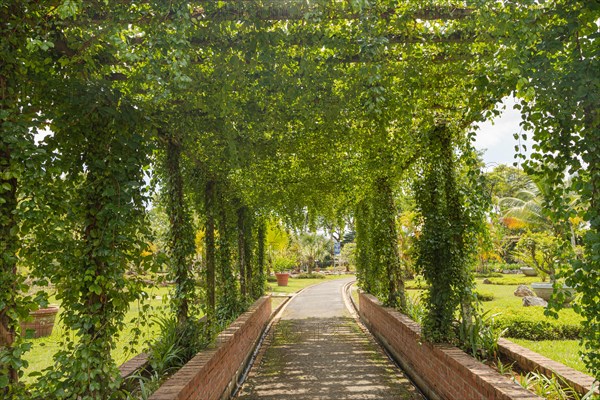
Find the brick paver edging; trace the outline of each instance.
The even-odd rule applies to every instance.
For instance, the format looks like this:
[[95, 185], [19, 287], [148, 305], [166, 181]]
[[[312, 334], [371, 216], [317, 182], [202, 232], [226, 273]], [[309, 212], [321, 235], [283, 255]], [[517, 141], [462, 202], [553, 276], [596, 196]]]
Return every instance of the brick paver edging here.
[[457, 399], [540, 400], [541, 398], [526, 390], [475, 359], [456, 347], [445, 345], [438, 345], [422, 342], [419, 325], [403, 314], [391, 308], [383, 307], [375, 297], [364, 293], [359, 294], [359, 313], [362, 320], [369, 329], [381, 342], [429, 399]]
[[170, 378], [151, 396], [149, 400], [212, 400], [227, 399], [237, 383], [237, 377], [241, 374], [262, 334], [271, 316], [271, 300], [269, 296], [264, 296], [255, 302], [248, 310], [239, 317], [225, 330], [218, 335], [215, 344], [209, 348], [199, 353]]
[[[555, 375], [563, 379], [568, 385], [580, 394], [585, 394], [592, 390], [595, 380], [593, 377], [568, 367], [563, 364], [547, 358], [537, 353], [505, 339], [500, 339], [498, 343], [499, 352], [506, 357], [517, 363], [520, 369], [526, 372], [530, 372], [535, 371], [547, 376]], [[598, 385], [596, 382], [595, 390], [598, 394]]]

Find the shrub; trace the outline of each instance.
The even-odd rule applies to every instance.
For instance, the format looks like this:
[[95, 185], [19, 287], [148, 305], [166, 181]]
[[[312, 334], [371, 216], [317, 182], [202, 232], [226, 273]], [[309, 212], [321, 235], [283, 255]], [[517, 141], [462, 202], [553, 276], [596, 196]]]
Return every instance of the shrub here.
[[420, 300], [419, 296], [413, 296], [407, 295], [406, 298], [407, 301], [406, 306], [406, 314], [414, 321], [422, 325], [422, 323], [427, 311], [424, 305]]
[[549, 376], [544, 375], [541, 373], [533, 371], [528, 373], [527, 375], [520, 375], [513, 380], [526, 389], [545, 399], [556, 400], [570, 399], [575, 400], [579, 400], [585, 398], [591, 398], [592, 392], [589, 393], [590, 397], [586, 397], [589, 395], [582, 396], [561, 377], [557, 376], [553, 373]]
[[269, 282], [277, 282], [277, 280], [276, 276], [272, 275], [270, 275], [266, 277], [268, 283]]
[[427, 289], [428, 287], [427, 283], [424, 280], [421, 276], [417, 276], [414, 280], [410, 280], [405, 282], [405, 288], [408, 289]]
[[497, 277], [501, 277], [505, 276], [501, 273], [497, 272], [489, 272], [485, 273], [476, 273], [475, 276], [477, 278], [482, 278]]
[[489, 310], [481, 314], [479, 313], [474, 313], [473, 318], [468, 324], [466, 320], [462, 320], [455, 326], [459, 345], [463, 350], [480, 360], [491, 360], [497, 358], [498, 340], [504, 334], [504, 330], [499, 325], [495, 319], [500, 313], [492, 314]]
[[325, 279], [326, 277], [325, 275], [316, 273], [302, 273], [295, 276], [298, 279]]
[[504, 275], [501, 277], [495, 277], [487, 278], [488, 284], [499, 285], [528, 285], [534, 282], [539, 282], [541, 278], [535, 277], [529, 277], [521, 275]]
[[522, 265], [514, 263], [495, 263], [491, 265], [493, 270], [497, 271], [512, 270], [520, 270], [520, 269]]
[[289, 256], [279, 256], [274, 259], [273, 265], [273, 270], [278, 273], [283, 273], [283, 272], [291, 270], [295, 268], [297, 264], [295, 257]]
[[562, 312], [559, 319], [555, 319], [544, 315], [544, 309], [540, 307], [531, 307], [525, 310], [521, 307], [519, 308], [507, 308], [496, 318], [498, 326], [506, 330], [505, 335], [507, 337], [519, 338], [537, 341], [542, 340], [550, 340], [579, 339], [581, 334], [581, 317], [571, 312]]
[[495, 299], [494, 293], [486, 291], [482, 291], [480, 292], [476, 292], [477, 299], [481, 301], [491, 301]]

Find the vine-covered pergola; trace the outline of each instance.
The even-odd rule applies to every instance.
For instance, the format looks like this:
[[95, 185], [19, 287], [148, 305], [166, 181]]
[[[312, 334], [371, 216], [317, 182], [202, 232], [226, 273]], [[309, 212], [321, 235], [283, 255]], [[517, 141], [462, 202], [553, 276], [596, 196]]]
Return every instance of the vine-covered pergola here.
[[[541, 176], [555, 188], [545, 205], [558, 225], [576, 214], [588, 222], [584, 253], [572, 262], [566, 279], [582, 296], [575, 307], [584, 317], [586, 362], [597, 377], [600, 370], [600, 169], [598, 4], [590, 1], [316, 0], [159, 1], [5, 0], [0, 5], [0, 391], [5, 396], [99, 399], [118, 398], [121, 382], [110, 352], [126, 322], [123, 318], [132, 301], [144, 299], [143, 275], [159, 269], [159, 261], [147, 251], [151, 236], [147, 219], [150, 198], [168, 214], [168, 270], [175, 287], [170, 300], [179, 328], [192, 330], [200, 311], [207, 316], [208, 336], [241, 312], [248, 303], [264, 293], [265, 222], [274, 215], [292, 225], [319, 218], [341, 227], [344, 215], [354, 215], [360, 286], [401, 311], [406, 305], [401, 260], [397, 245], [395, 192], [413, 192], [422, 232], [418, 242], [418, 268], [430, 286], [426, 296], [428, 312], [423, 329], [429, 341], [453, 342], [456, 318], [468, 325], [476, 312], [471, 270], [477, 239], [484, 231], [488, 200], [481, 186], [480, 166], [473, 145], [473, 125], [497, 114], [497, 106], [507, 95], [517, 96], [524, 121], [536, 144], [526, 171]], [[46, 298], [30, 294], [28, 285], [43, 286], [54, 284], [63, 309], [63, 322], [73, 334], [55, 357], [56, 366], [42, 373], [35, 385], [26, 387], [18, 381], [23, 369], [22, 355], [31, 346], [20, 332], [19, 321]], [[196, 229], [204, 230], [205, 264], [200, 277], [194, 265]], [[576, 192], [583, 207], [575, 210], [566, 203], [566, 193]], [[34, 134], [45, 127], [53, 133], [39, 141]]]

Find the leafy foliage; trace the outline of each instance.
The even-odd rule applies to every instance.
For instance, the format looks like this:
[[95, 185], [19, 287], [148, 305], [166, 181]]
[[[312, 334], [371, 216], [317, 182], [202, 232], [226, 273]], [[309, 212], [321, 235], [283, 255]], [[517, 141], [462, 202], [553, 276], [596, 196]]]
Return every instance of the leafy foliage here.
[[556, 275], [567, 262], [571, 254], [565, 250], [565, 246], [561, 244], [559, 239], [547, 233], [543, 232], [534, 233], [528, 232], [520, 238], [515, 251], [515, 258], [519, 260], [528, 266], [535, 269], [541, 277], [544, 282], [548, 276], [552, 282], [556, 279]]
[[581, 338], [582, 331], [581, 318], [572, 312], [568, 314], [564, 313], [557, 319], [550, 317], [544, 316], [544, 310], [538, 307], [530, 307], [525, 314], [521, 308], [507, 308], [502, 311], [495, 320], [500, 328], [505, 330], [505, 336], [533, 340], [548, 340], [577, 339]]
[[[16, 267], [27, 266], [39, 284], [54, 283], [64, 307], [63, 320], [71, 331], [56, 358], [57, 366], [46, 371], [33, 390], [39, 397], [97, 399], [118, 398], [120, 381], [110, 352], [124, 324], [122, 318], [131, 300], [143, 300], [141, 281], [125, 272], [151, 273], [145, 171], [153, 170], [169, 220], [168, 239], [169, 277], [177, 283], [172, 298], [180, 328], [197, 312], [195, 300], [199, 292], [210, 325], [224, 324], [263, 291], [265, 259], [273, 256], [262, 218], [280, 219], [305, 231], [323, 219], [332, 227], [348, 216], [355, 217], [357, 271], [362, 287], [404, 310], [404, 276], [413, 274], [404, 256], [416, 250], [416, 268], [429, 286], [424, 331], [431, 341], [453, 340], [452, 325], [458, 310], [466, 329], [474, 329], [472, 268], [474, 251], [486, 231], [484, 213], [488, 205], [467, 127], [494, 114], [495, 103], [512, 92], [521, 100], [525, 128], [532, 128], [537, 148], [525, 168], [551, 188], [541, 205], [547, 210], [558, 238], [568, 237], [574, 217], [590, 228], [582, 234], [583, 254], [573, 258], [565, 280], [582, 295], [574, 308], [585, 316], [584, 329], [588, 366], [597, 374], [600, 369], [599, 235], [598, 69], [597, 4], [589, 1], [479, 1], [468, 6], [445, 2], [333, 2], [326, 0], [276, 5], [266, 11], [262, 2], [172, 2], [74, 1], [50, 2], [6, 0], [0, 7], [0, 318], [2, 345], [0, 352], [0, 394], [12, 397], [20, 395], [21, 354], [30, 347], [19, 334], [18, 322], [39, 299], [30, 296]], [[398, 247], [396, 190], [416, 200], [415, 220], [420, 226], [416, 248]], [[54, 133], [37, 145], [31, 133], [46, 123]], [[203, 225], [203, 254], [195, 254], [194, 232]], [[571, 207], [571, 193], [577, 193], [578, 207]]]
[[[471, 220], [461, 197], [466, 194], [458, 189], [458, 174], [455, 157], [452, 153], [451, 134], [449, 127], [436, 125], [429, 134], [429, 156], [422, 168], [423, 179], [416, 182], [415, 190], [418, 210], [423, 220], [422, 233], [417, 243], [418, 252], [417, 267], [430, 287], [425, 297], [428, 313], [423, 325], [425, 336], [434, 341], [452, 341], [454, 337], [453, 324], [455, 311], [460, 307], [463, 314], [463, 323], [469, 324], [473, 296], [472, 291], [474, 284], [469, 265], [473, 262], [474, 247], [473, 238], [469, 231], [478, 226], [477, 221]], [[479, 215], [472, 212], [471, 217]]]
[[[523, 127], [533, 132], [535, 147], [530, 161], [526, 162], [526, 172], [537, 176], [551, 187], [544, 205], [550, 211], [552, 220], [562, 228], [562, 232], [568, 232], [568, 220], [577, 215], [590, 225], [583, 239], [585, 248], [583, 257], [573, 259], [567, 281], [569, 285], [575, 287], [582, 296], [574, 308], [585, 316], [584, 331], [587, 364], [597, 377], [600, 372], [600, 305], [597, 288], [600, 281], [600, 220], [599, 216], [600, 174], [598, 144], [598, 97], [600, 81], [596, 72], [599, 68], [597, 29], [598, 7], [594, 2], [557, 0], [544, 3], [528, 2], [507, 2], [489, 27], [500, 35], [508, 34], [503, 39], [507, 67], [515, 72], [516, 94], [521, 100], [519, 107], [524, 117]], [[568, 194], [571, 190], [578, 193], [580, 201], [584, 206], [577, 210], [570, 207]], [[532, 31], [530, 25], [516, 21], [536, 20], [536, 29]], [[571, 178], [565, 188], [567, 173]]]

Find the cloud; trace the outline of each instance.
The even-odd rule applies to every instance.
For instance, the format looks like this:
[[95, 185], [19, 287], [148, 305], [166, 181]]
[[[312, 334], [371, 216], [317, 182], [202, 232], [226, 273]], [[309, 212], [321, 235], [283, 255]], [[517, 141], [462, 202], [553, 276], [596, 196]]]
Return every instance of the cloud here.
[[526, 144], [527, 150], [523, 154], [529, 155], [533, 143], [529, 136], [527, 141], [517, 140], [512, 136], [516, 133], [523, 133], [523, 129], [520, 127], [521, 115], [519, 110], [514, 109], [515, 98], [505, 98], [502, 104], [505, 108], [499, 116], [480, 125], [476, 135], [475, 148], [479, 150], [485, 150], [483, 157], [486, 166], [492, 167], [498, 164], [507, 164], [511, 165], [515, 160], [515, 145], [521, 146]]

